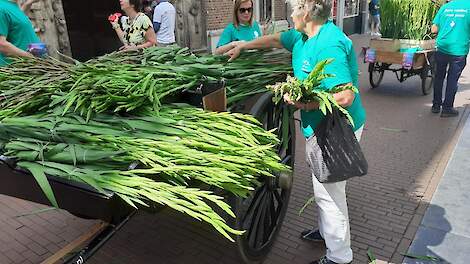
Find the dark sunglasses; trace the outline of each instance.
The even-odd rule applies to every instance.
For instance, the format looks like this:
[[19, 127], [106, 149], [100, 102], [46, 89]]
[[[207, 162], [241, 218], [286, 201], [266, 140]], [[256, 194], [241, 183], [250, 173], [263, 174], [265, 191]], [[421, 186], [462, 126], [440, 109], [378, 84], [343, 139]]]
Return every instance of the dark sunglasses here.
[[242, 13], [246, 13], [246, 12], [250, 13], [254, 10], [253, 9], [252, 7], [248, 8], [239, 8], [239, 12]]

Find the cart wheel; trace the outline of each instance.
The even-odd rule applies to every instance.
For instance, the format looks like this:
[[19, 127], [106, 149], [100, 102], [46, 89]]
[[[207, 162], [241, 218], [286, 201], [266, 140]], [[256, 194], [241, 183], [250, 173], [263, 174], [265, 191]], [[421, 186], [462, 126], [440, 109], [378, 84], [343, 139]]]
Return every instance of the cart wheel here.
[[[251, 196], [245, 199], [239, 198], [235, 200], [234, 207], [237, 217], [235, 226], [241, 230], [246, 230], [244, 235], [237, 237], [237, 242], [240, 255], [243, 260], [247, 263], [261, 263], [270, 251], [277, 235], [281, 228], [287, 209], [291, 191], [292, 181], [292, 173], [287, 174], [282, 174], [272, 178], [265, 177], [261, 185], [253, 192]], [[281, 131], [284, 110], [287, 105], [275, 105], [272, 101], [272, 93], [266, 93], [255, 103], [250, 112], [256, 118], [263, 123], [265, 129], [270, 130], [274, 128], [279, 128], [275, 131]], [[278, 150], [282, 163], [287, 164], [293, 167], [294, 163], [295, 147], [295, 125], [293, 117], [289, 119], [289, 127], [286, 147], [282, 147], [282, 142]]]
[[429, 56], [430, 65], [426, 65], [424, 66], [420, 75], [421, 79], [421, 86], [423, 95], [428, 95], [432, 89], [434, 84], [434, 65], [433, 56], [431, 56], [430, 58]]
[[383, 64], [381, 63], [376, 62], [374, 63], [369, 63], [369, 79], [371, 86], [372, 89], [377, 88], [380, 84], [383, 79], [384, 73]]

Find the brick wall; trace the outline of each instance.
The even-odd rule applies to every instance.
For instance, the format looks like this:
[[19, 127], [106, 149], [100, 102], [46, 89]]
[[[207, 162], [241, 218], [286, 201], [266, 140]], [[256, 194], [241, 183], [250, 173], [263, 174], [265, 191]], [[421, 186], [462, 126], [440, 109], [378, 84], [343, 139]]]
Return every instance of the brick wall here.
[[205, 7], [207, 15], [207, 30], [212, 30], [224, 28], [228, 24], [232, 22], [233, 0], [205, 0]]
[[[225, 28], [227, 24], [232, 22], [233, 0], [204, 0], [204, 3], [207, 15], [207, 30], [213, 30]], [[286, 7], [285, 0], [273, 0], [274, 16], [275, 21], [286, 20]]]

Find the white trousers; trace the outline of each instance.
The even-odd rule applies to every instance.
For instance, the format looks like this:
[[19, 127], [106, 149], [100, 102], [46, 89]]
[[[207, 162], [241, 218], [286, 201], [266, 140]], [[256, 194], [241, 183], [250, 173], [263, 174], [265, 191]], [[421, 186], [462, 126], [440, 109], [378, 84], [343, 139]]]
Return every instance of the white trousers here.
[[[319, 230], [323, 238], [324, 238], [327, 249], [327, 258], [337, 263], [350, 263], [353, 259], [353, 253], [351, 248], [350, 233], [350, 228], [347, 203], [346, 198], [346, 181], [331, 183], [320, 183], [312, 172], [312, 177], [315, 201], [319, 209], [319, 215], [318, 222]], [[362, 127], [354, 133], [359, 141], [362, 135], [363, 127]]]

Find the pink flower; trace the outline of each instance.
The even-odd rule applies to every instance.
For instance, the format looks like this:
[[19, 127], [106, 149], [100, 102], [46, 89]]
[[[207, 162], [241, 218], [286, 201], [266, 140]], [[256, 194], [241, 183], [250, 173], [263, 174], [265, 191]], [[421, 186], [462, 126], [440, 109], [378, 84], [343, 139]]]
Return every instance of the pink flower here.
[[120, 13], [116, 13], [111, 15], [108, 17], [108, 20], [112, 23], [114, 23], [118, 21], [118, 19], [123, 15]]

